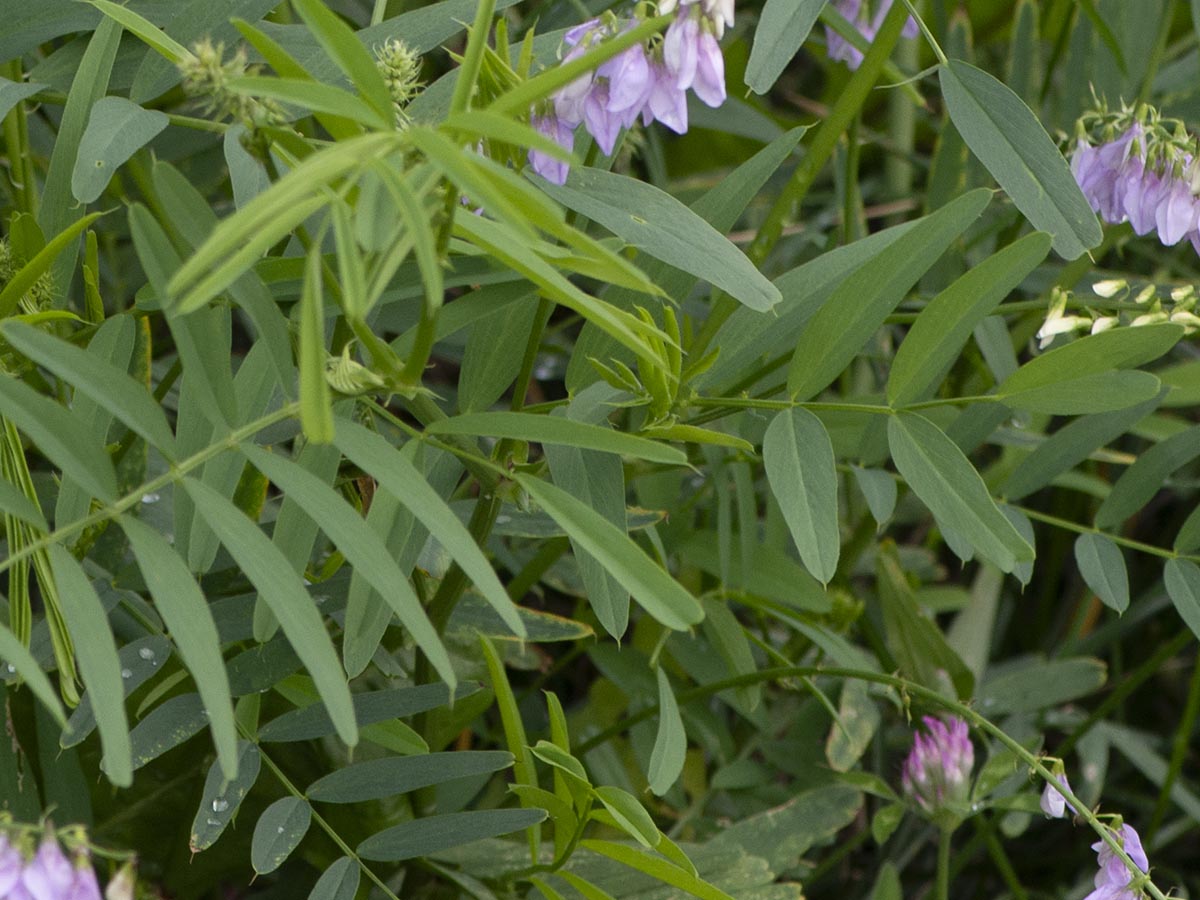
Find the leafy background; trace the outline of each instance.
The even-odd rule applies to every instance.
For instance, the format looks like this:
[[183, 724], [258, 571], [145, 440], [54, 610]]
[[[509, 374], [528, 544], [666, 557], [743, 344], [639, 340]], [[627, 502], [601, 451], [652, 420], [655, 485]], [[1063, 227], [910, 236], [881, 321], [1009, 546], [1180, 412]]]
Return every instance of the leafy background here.
[[[1192, 250], [1159, 248], [1120, 225], [1102, 233], [1059, 152], [1094, 94], [1193, 118], [1200, 56], [1188, 3], [1051, 0], [918, 4], [935, 44], [899, 41], [900, 6], [856, 73], [824, 58], [822, 23], [846, 30], [833, 8], [812, 0], [742, 3], [724, 45], [731, 98], [716, 112], [696, 105], [686, 137], [639, 129], [610, 159], [585, 147], [562, 188], [522, 174], [529, 108], [575, 77], [554, 64], [561, 31], [607, 3], [331, 2], [0, 2], [6, 164], [1, 396], [7, 628], [0, 631], [8, 741], [0, 741], [0, 803], [20, 822], [84, 823], [99, 846], [138, 854], [142, 890], [171, 896], [790, 897], [918, 895], [933, 883], [936, 834], [896, 793], [913, 714], [955, 710], [972, 718], [979, 773], [951, 866], [954, 896], [1081, 896], [1091, 888], [1090, 831], [1040, 819], [1030, 753], [1063, 757], [1081, 799], [1138, 823], [1160, 888], [1195, 891], [1195, 635], [1200, 632], [1200, 519], [1194, 513], [1199, 371], [1185, 325], [1162, 321], [1036, 347], [1052, 289], [1072, 291], [1072, 305], [1137, 316], [1136, 291], [1185, 292], [1198, 271]], [[228, 81], [225, 94], [281, 104], [285, 119], [247, 132], [185, 95], [180, 77], [201, 37], [250, 47], [264, 71]], [[371, 52], [393, 36], [423, 55], [425, 88], [400, 129]], [[1115, 278], [1135, 286], [1114, 300], [1091, 289]]]

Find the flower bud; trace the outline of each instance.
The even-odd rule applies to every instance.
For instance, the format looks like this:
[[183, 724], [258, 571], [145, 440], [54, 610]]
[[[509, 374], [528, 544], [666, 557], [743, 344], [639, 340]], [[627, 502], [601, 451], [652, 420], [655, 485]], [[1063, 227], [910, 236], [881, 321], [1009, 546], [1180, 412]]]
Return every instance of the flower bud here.
[[106, 888], [104, 895], [104, 900], [134, 900], [136, 879], [134, 866], [133, 862], [127, 862], [110, 881]]

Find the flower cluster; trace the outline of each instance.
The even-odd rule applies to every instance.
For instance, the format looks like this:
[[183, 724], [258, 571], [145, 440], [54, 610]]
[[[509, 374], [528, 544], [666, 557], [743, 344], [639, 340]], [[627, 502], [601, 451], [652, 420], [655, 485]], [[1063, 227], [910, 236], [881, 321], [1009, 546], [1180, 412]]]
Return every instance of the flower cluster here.
[[[85, 847], [74, 853], [74, 860], [69, 859], [53, 834], [47, 833], [31, 858], [10, 842], [7, 835], [0, 831], [0, 897], [9, 900], [101, 900], [100, 888]], [[122, 900], [133, 895], [131, 890], [119, 895], [111, 890], [107, 893], [107, 900]]]
[[1135, 327], [1168, 322], [1183, 326], [1187, 335], [1200, 331], [1200, 315], [1196, 315], [1200, 299], [1193, 284], [1177, 286], [1162, 294], [1155, 284], [1147, 284], [1135, 290], [1123, 279], [1097, 281], [1092, 287], [1092, 293], [1108, 303], [1102, 308], [1097, 308], [1085, 297], [1056, 287], [1052, 289], [1046, 318], [1036, 335], [1041, 349], [1046, 349], [1058, 336], [1079, 333], [1096, 334], [1119, 327]]
[[[634, 45], [559, 91], [545, 108], [530, 117], [533, 127], [568, 151], [573, 150], [575, 132], [582, 124], [605, 154], [612, 153], [621, 130], [630, 128], [640, 117], [645, 126], [656, 120], [680, 135], [688, 130], [687, 90], [691, 89], [702, 102], [715, 109], [726, 99], [723, 57], [718, 41], [734, 18], [733, 0], [659, 0], [659, 14], [676, 13], [662, 40]], [[574, 60], [599, 44], [639, 24], [638, 16], [622, 19], [609, 15], [582, 23], [564, 34], [564, 63]], [[530, 150], [529, 161], [533, 170], [554, 183], [563, 184], [568, 174], [568, 164], [537, 150]]]
[[1086, 199], [1106, 223], [1117, 224], [1128, 221], [1138, 236], [1155, 232], [1161, 243], [1170, 247], [1187, 238], [1200, 253], [1200, 152], [1180, 122], [1162, 119], [1154, 110], [1144, 106], [1135, 111], [1127, 109], [1113, 115], [1103, 111], [1089, 113], [1080, 122], [1071, 161], [1072, 172]]
[[925, 813], [935, 816], [944, 811], [954, 814], [954, 807], [964, 806], [969, 797], [969, 780], [974, 764], [974, 749], [969, 737], [967, 722], [953, 716], [945, 720], [926, 716], [922, 718], [927, 733], [915, 734], [913, 747], [903, 766], [902, 784], [905, 791]]
[[[880, 0], [873, 16], [862, 0], [834, 0], [833, 6], [836, 11], [851, 23], [868, 43], [873, 41], [895, 0]], [[844, 61], [851, 70], [857, 70], [863, 61], [863, 53], [852, 44], [830, 27], [825, 26], [827, 53], [830, 59]], [[919, 33], [919, 26], [913, 17], [909, 15], [902, 32], [902, 37], [915, 38]]]
[[239, 47], [227, 62], [225, 58], [225, 48], [223, 43], [214, 44], [206, 38], [193, 45], [190, 55], [176, 63], [183, 78], [182, 87], [185, 94], [200, 101], [204, 112], [217, 118], [229, 118], [250, 130], [282, 124], [287, 118], [281, 106], [270, 98], [255, 98], [232, 90], [229, 86], [230, 80], [257, 73], [257, 67], [249, 65], [246, 50]]

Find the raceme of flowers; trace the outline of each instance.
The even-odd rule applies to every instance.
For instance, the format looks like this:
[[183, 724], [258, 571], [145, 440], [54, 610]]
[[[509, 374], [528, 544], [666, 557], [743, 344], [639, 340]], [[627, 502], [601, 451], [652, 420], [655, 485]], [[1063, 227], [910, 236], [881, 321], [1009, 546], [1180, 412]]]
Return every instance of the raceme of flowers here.
[[[1200, 254], [1200, 160], [1195, 139], [1188, 136], [1181, 123], [1160, 119], [1152, 109], [1142, 108], [1135, 113], [1125, 110], [1113, 116], [1102, 111], [1089, 114], [1081, 120], [1071, 160], [1072, 173], [1089, 203], [1106, 223], [1117, 224], [1128, 221], [1138, 236], [1154, 232], [1162, 244], [1172, 246], [1187, 238]], [[1094, 142], [1094, 132], [1099, 132], [1098, 142]]]
[[[1091, 846], [1097, 853], [1099, 870], [1094, 878], [1094, 889], [1084, 900], [1138, 900], [1144, 896], [1143, 891], [1134, 884], [1134, 876], [1127, 865], [1113, 850], [1106, 841], [1098, 841]], [[1143, 874], [1149, 873], [1149, 863], [1139, 835], [1132, 826], [1124, 822], [1118, 817], [1114, 817], [1115, 824], [1106, 826], [1115, 840]], [[1047, 783], [1041, 798], [1041, 808], [1046, 815], [1053, 818], [1065, 818], [1068, 808], [1074, 815], [1078, 812], [1054, 785]], [[1054, 773], [1057, 783], [1070, 792], [1070, 787], [1060, 761], [1056, 760]]]
[[[862, 0], [835, 0], [833, 6], [836, 11], [851, 23], [868, 43], [873, 41], [895, 0], [880, 0], [873, 16]], [[852, 44], [830, 27], [825, 26], [827, 53], [830, 59], [843, 61], [852, 70], [857, 70], [863, 61], [863, 53]], [[919, 25], [913, 17], [909, 15], [902, 32], [902, 36], [910, 39], [919, 36]]]
[[[15, 843], [11, 842], [8, 834], [0, 829], [0, 900], [101, 900], [102, 895], [87, 847], [81, 842], [69, 858], [53, 833], [49, 829], [35, 850], [28, 835], [15, 837]], [[110, 883], [103, 896], [107, 900], [132, 900], [134, 887], [131, 866], [126, 866]]]
[[966, 722], [956, 716], [944, 720], [925, 715], [922, 720], [927, 733], [916, 733], [912, 749], [903, 766], [902, 785], [905, 791], [925, 813], [936, 816], [941, 811], [965, 805], [969, 794], [969, 780], [974, 764], [974, 752]]
[[[621, 130], [630, 128], [640, 117], [645, 126], [656, 120], [680, 135], [688, 130], [687, 90], [691, 89], [702, 102], [715, 109], [726, 100], [723, 56], [718, 41], [734, 20], [734, 0], [660, 0], [657, 9], [660, 14], [676, 13], [663, 38], [629, 48], [559, 91], [544, 108], [530, 116], [532, 126], [567, 150], [573, 150], [576, 129], [582, 124], [605, 154], [612, 153]], [[637, 16], [622, 19], [609, 15], [582, 23], [565, 33], [563, 63], [576, 59], [603, 41], [635, 27], [641, 19]], [[536, 150], [529, 151], [529, 162], [534, 171], [553, 183], [565, 183], [569, 164]]]

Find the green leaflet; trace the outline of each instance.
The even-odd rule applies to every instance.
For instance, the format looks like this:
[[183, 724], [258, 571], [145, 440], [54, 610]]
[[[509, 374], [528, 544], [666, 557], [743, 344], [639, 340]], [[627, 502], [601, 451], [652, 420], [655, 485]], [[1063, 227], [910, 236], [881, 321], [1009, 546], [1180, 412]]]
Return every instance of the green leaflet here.
[[838, 522], [838, 481], [832, 444], [823, 424], [815, 415], [800, 407], [779, 412], [768, 427], [763, 442], [763, 461], [771, 489], [779, 504], [804, 564], [822, 584], [827, 584], [836, 571], [840, 550], [841, 537]]
[[1050, 248], [1050, 237], [1042, 233], [1035, 233], [1024, 237], [981, 262], [932, 299], [918, 316], [892, 361], [887, 386], [888, 402], [894, 406], [901, 406], [924, 399], [943, 378], [960, 353], [975, 328], [1044, 259]]
[[781, 300], [779, 290], [767, 280], [741, 251], [700, 216], [666, 193], [642, 181], [592, 168], [574, 167], [564, 186], [538, 181], [543, 190], [569, 208], [595, 221], [647, 254], [712, 284], [752, 309], [765, 312]]
[[84, 205], [98, 199], [119, 167], [168, 126], [168, 115], [156, 110], [148, 110], [120, 97], [104, 97], [93, 105], [86, 129], [82, 135], [71, 181], [72, 195]]
[[796, 55], [818, 18], [826, 0], [766, 0], [759, 18], [750, 58], [746, 68], [745, 80], [748, 87], [757, 94], [765, 94]]
[[1052, 234], [1054, 250], [1066, 259], [1073, 259], [1099, 244], [1103, 235], [1098, 221], [1075, 181], [1065, 160], [1030, 109], [1014, 92], [991, 75], [960, 60], [953, 60], [939, 69], [940, 83], [952, 121], [976, 157], [983, 163], [1036, 229]]
[[274, 802], [262, 814], [257, 821], [252, 838], [250, 857], [252, 866], [257, 874], [264, 874], [275, 871], [291, 854], [303, 839], [311, 823], [312, 810], [307, 801], [297, 797], [285, 797]]
[[669, 790], [682, 773], [687, 747], [687, 737], [671, 685], [661, 665], [656, 671], [658, 683], [659, 709], [659, 725], [647, 773], [650, 789], [660, 797]]
[[1005, 571], [1011, 571], [1016, 564], [1033, 559], [1033, 550], [1020, 536], [995, 503], [978, 473], [954, 443], [926, 418], [910, 413], [900, 413], [888, 419], [888, 440], [897, 469], [917, 495], [944, 525], [963, 537], [980, 553]]
[[990, 200], [990, 192], [976, 189], [915, 223], [889, 246], [842, 280], [801, 333], [791, 359], [788, 375], [788, 389], [794, 399], [806, 400], [815, 396], [838, 376], [898, 305], [908, 291], [945, 251], [979, 216]]
[[1074, 550], [1075, 557], [1080, 573], [1089, 587], [1096, 593], [1103, 603], [1119, 613], [1123, 613], [1128, 607], [1130, 600], [1128, 576], [1122, 552], [1113, 541], [1102, 535], [1091, 533], [1083, 533], [1076, 539]]
[[561, 489], [540, 479], [518, 474], [515, 478], [537, 503], [558, 522], [575, 542], [598, 560], [649, 614], [668, 627], [677, 630], [685, 630], [703, 619], [703, 610], [695, 599], [665, 571], [647, 557], [625, 533], [585, 504]]

